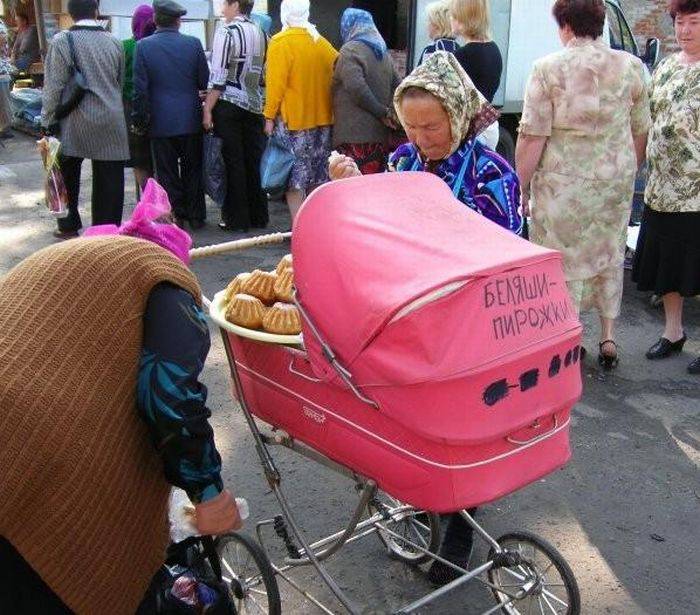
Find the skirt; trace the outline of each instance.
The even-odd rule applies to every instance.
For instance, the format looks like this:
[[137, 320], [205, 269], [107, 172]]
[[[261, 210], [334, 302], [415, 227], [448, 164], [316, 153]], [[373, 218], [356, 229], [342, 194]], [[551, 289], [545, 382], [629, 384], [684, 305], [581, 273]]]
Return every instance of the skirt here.
[[329, 181], [328, 170], [328, 161], [331, 151], [331, 126], [324, 126], [291, 132], [282, 121], [277, 121], [276, 126], [277, 133], [294, 153], [295, 161], [290, 174], [287, 190], [306, 190]]
[[147, 135], [138, 134], [132, 131], [131, 126], [131, 112], [132, 108], [131, 104], [125, 101], [124, 105], [128, 135], [129, 152], [130, 158], [124, 165], [128, 168], [137, 168], [146, 170], [151, 175], [153, 175], [153, 166], [151, 150], [150, 139]]
[[646, 207], [644, 211], [633, 266], [632, 278], [640, 291], [651, 291], [660, 296], [672, 292], [677, 292], [684, 297], [700, 296], [700, 212], [685, 212], [673, 213], [659, 212]]

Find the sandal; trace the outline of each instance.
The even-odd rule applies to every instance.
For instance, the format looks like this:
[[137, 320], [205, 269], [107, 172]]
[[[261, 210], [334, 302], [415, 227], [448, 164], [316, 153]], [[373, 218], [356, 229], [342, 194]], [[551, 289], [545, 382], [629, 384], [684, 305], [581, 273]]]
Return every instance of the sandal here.
[[[615, 341], [610, 338], [599, 343], [599, 348], [598, 363], [606, 370], [612, 370], [616, 368], [619, 362], [619, 358], [617, 352], [617, 345]], [[606, 344], [612, 344], [615, 348], [614, 354], [607, 354], [603, 352], [603, 346]]]

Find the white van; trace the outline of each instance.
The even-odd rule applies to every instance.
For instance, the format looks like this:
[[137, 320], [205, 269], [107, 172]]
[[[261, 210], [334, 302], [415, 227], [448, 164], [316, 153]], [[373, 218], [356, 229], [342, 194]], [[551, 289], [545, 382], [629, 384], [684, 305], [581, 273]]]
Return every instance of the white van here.
[[[558, 35], [558, 27], [552, 15], [553, 0], [491, 0], [492, 35], [503, 56], [503, 72], [500, 86], [494, 97], [494, 105], [501, 109], [501, 131], [498, 149], [508, 160], [513, 161], [516, 132], [522, 107], [525, 88], [535, 60], [562, 48]], [[607, 13], [604, 38], [613, 48], [624, 50], [641, 58], [650, 70], [657, 64], [659, 54], [659, 42], [657, 38], [647, 39], [645, 50], [641, 54], [618, 0], [605, 0]], [[412, 0], [409, 6], [409, 27], [407, 68], [411, 68], [417, 62], [423, 48], [430, 42], [427, 35], [425, 8], [432, 0]]]

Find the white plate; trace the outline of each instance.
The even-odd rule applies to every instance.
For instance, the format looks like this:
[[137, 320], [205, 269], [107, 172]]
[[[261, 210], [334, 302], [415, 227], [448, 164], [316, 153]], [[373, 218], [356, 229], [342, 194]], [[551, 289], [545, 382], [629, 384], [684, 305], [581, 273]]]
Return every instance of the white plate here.
[[302, 334], [290, 335], [275, 334], [259, 330], [251, 329], [239, 326], [230, 322], [225, 319], [223, 302], [225, 291], [221, 291], [216, 293], [211, 303], [209, 312], [210, 316], [215, 323], [222, 328], [239, 336], [258, 341], [277, 344], [290, 345], [303, 345]]

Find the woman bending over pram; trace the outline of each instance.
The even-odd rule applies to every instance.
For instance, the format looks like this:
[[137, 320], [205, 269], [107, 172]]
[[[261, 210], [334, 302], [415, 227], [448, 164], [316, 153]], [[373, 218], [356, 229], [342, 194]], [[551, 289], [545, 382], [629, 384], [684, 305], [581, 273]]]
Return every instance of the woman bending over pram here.
[[[495, 223], [519, 235], [523, 229], [523, 220], [520, 211], [520, 186], [517, 176], [505, 159], [476, 140], [477, 136], [497, 118], [498, 112], [483, 98], [452, 54], [445, 52], [437, 52], [406, 77], [397, 89], [394, 99], [395, 108], [410, 142], [399, 147], [389, 158], [388, 171], [427, 171], [440, 177], [449, 185], [458, 200]], [[439, 555], [459, 566], [467, 568], [473, 545], [473, 530], [457, 512], [447, 516], [447, 524]], [[354, 160], [345, 156], [333, 155], [329, 167], [329, 176], [334, 180], [361, 174]], [[458, 577], [459, 573], [435, 560], [428, 572], [428, 577], [435, 584], [444, 585]]]

